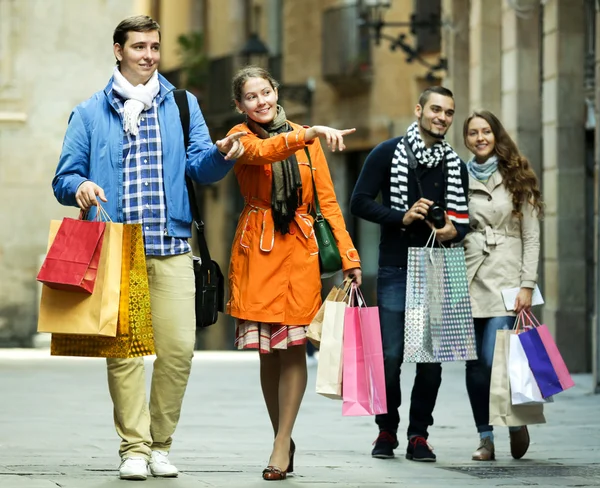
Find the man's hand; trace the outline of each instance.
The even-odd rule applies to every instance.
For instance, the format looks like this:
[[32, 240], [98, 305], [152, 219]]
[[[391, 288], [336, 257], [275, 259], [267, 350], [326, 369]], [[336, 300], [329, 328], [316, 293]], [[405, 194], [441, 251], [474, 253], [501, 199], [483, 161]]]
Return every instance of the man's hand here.
[[225, 154], [224, 159], [227, 160], [233, 160], [237, 159], [243, 155], [244, 151], [244, 147], [239, 139], [248, 133], [244, 131], [245, 132], [240, 132], [234, 133], [221, 140], [216, 141], [217, 148], [221, 153]]
[[335, 152], [337, 146], [341, 152], [346, 148], [343, 141], [344, 136], [354, 133], [356, 130], [355, 128], [342, 130], [337, 129], [325, 126], [312, 126], [306, 130], [305, 140], [312, 140], [317, 137], [324, 138], [328, 146], [332, 152]]
[[531, 309], [532, 303], [532, 297], [534, 289], [529, 288], [524, 288], [522, 287], [516, 297], [515, 302], [515, 309], [514, 309], [517, 314], [523, 311], [527, 312]]
[[454, 239], [457, 235], [457, 231], [452, 222], [448, 216], [445, 212], [445, 220], [446, 224], [443, 228], [437, 229], [433, 226], [433, 224], [428, 221], [426, 222], [432, 230], [436, 231], [436, 241], [443, 242]]
[[361, 268], [358, 267], [356, 268], [349, 269], [343, 272], [343, 275], [344, 279], [348, 278], [351, 274], [352, 276], [353, 282], [355, 282], [359, 287], [362, 283], [362, 273]]
[[406, 227], [411, 224], [416, 220], [424, 220], [426, 217], [430, 207], [435, 202], [424, 198], [420, 198], [406, 213], [403, 219], [403, 223]]
[[101, 187], [91, 181], [86, 181], [78, 187], [75, 198], [78, 205], [82, 210], [87, 211], [93, 206], [98, 206], [97, 196], [102, 202], [107, 202], [104, 191]]

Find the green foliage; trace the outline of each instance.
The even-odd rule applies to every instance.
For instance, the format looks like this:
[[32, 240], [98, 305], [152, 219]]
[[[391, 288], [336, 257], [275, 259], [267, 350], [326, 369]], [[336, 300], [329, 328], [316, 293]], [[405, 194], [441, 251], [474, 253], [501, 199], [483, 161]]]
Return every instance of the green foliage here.
[[204, 51], [204, 33], [197, 31], [187, 34], [183, 34], [178, 37], [179, 51], [182, 61], [182, 72], [186, 88], [201, 90], [206, 86], [208, 73], [208, 67], [209, 63]]

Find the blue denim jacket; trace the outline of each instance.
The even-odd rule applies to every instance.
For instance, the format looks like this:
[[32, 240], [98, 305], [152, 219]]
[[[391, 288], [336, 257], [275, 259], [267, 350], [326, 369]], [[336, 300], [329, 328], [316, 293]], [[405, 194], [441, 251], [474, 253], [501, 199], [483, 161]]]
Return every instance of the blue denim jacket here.
[[[112, 77], [105, 89], [96, 93], [89, 99], [77, 106], [71, 114], [55, 176], [52, 185], [57, 200], [64, 205], [77, 206], [75, 197], [78, 187], [88, 179], [103, 188], [108, 201], [102, 205], [114, 222], [123, 222], [123, 127], [121, 118], [112, 103]], [[211, 140], [205, 121], [195, 98], [187, 93], [190, 110], [190, 143], [186, 154], [178, 109], [173, 94], [174, 87], [159, 73], [160, 86], [158, 112], [162, 145], [164, 188], [167, 207], [167, 233], [171, 236], [186, 238], [191, 237], [191, 223], [192, 219], [185, 179], [185, 173], [201, 185], [221, 180], [234, 165], [234, 160], [226, 161]], [[89, 213], [88, 219], [93, 219], [96, 213], [94, 206]]]

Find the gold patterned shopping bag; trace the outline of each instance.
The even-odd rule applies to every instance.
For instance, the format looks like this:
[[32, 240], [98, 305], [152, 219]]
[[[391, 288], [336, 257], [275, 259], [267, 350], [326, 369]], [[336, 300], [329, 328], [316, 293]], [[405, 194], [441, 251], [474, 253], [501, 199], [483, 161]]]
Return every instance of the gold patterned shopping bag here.
[[140, 224], [123, 224], [123, 252], [121, 276], [121, 287], [117, 333], [117, 337], [100, 337], [77, 335], [53, 334], [51, 344], [51, 355], [117, 358], [130, 358], [155, 354], [154, 345], [150, 303], [150, 297], [142, 230]]

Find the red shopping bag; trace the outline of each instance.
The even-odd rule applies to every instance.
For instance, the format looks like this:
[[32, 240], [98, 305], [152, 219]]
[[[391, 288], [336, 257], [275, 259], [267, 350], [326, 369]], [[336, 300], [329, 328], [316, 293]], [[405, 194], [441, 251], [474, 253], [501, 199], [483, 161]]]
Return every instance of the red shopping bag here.
[[[342, 415], [347, 416], [374, 415], [387, 413], [387, 408], [382, 344], [378, 307], [365, 307], [362, 295], [355, 284], [352, 284], [350, 304], [345, 311], [344, 329], [343, 370], [342, 393], [343, 398]], [[358, 294], [362, 298], [361, 305], [357, 306]]]
[[92, 294], [96, 281], [105, 228], [105, 222], [80, 220], [69, 218], [64, 218], [53, 243], [50, 248], [36, 279], [51, 288], [60, 290], [80, 292]]

